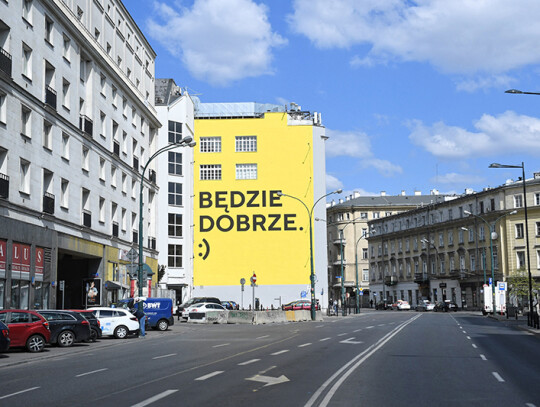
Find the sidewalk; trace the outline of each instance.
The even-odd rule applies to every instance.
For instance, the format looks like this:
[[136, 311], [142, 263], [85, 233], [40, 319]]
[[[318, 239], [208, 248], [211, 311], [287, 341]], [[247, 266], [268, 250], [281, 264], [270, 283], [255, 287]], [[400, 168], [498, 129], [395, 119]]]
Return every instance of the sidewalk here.
[[492, 319], [498, 320], [500, 322], [504, 323], [509, 326], [513, 326], [521, 330], [527, 331], [536, 335], [540, 337], [540, 329], [536, 329], [528, 326], [527, 316], [520, 315], [517, 319], [515, 318], [507, 318], [506, 315], [494, 314], [495, 315], [489, 314], [488, 317]]

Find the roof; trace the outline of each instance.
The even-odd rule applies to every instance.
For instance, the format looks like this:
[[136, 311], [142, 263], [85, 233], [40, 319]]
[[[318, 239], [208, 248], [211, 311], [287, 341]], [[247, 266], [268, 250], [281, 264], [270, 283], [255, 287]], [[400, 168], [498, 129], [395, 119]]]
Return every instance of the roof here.
[[286, 112], [286, 106], [273, 104], [252, 102], [232, 103], [202, 103], [194, 98], [195, 108], [195, 116], [197, 119], [206, 118], [251, 118], [260, 117], [267, 112]]
[[454, 198], [454, 196], [444, 195], [403, 195], [391, 196], [386, 195], [382, 196], [362, 196], [343, 201], [344, 202], [336, 203], [326, 209], [341, 208], [343, 209], [353, 207], [369, 207], [378, 206], [382, 207], [397, 206], [423, 206], [432, 204], [441, 203]]

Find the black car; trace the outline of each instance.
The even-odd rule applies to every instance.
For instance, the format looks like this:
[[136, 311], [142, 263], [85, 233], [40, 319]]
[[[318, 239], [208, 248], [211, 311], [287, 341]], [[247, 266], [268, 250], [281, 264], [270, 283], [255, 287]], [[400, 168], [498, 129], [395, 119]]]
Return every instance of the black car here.
[[4, 352], [8, 350], [10, 346], [9, 328], [1, 321], [0, 322], [0, 352]]
[[94, 342], [102, 337], [102, 332], [100, 323], [96, 316], [94, 311], [86, 309], [86, 310], [83, 309], [79, 310], [70, 310], [76, 312], [80, 314], [89, 321], [91, 330], [90, 337], [89, 341]]
[[90, 322], [78, 312], [63, 310], [40, 310], [39, 313], [49, 322], [49, 326], [51, 333], [50, 343], [63, 347], [67, 347], [72, 346], [74, 342], [88, 341], [91, 337], [91, 333]]
[[446, 300], [448, 301], [440, 302], [436, 303], [435, 308], [434, 306], [434, 311], [438, 312], [439, 310], [440, 312], [457, 311], [458, 309], [457, 305], [453, 302]]
[[187, 308], [194, 304], [203, 303], [213, 303], [221, 305], [221, 301], [218, 298], [214, 297], [195, 297], [178, 306], [176, 312], [179, 321], [180, 320], [182, 319], [182, 312]]

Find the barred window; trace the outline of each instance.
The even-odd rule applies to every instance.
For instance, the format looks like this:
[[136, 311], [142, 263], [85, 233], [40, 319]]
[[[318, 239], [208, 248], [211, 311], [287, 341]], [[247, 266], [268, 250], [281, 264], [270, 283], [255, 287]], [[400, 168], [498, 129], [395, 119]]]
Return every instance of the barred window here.
[[221, 169], [221, 165], [219, 164], [216, 164], [212, 165], [200, 165], [200, 180], [221, 180], [222, 178]]
[[170, 152], [168, 152], [168, 173], [172, 175], [182, 175], [182, 153]]
[[182, 204], [182, 184], [180, 183], [169, 182], [168, 185], [168, 204], [170, 205], [174, 205], [181, 206]]
[[168, 267], [182, 267], [182, 245], [174, 245], [170, 244], [172, 245], [168, 245]]
[[168, 142], [171, 143], [175, 143], [179, 142], [182, 138], [182, 123], [172, 121], [168, 121]]
[[201, 136], [199, 146], [200, 144], [200, 152], [221, 152], [221, 137], [202, 137]]
[[236, 152], [256, 152], [257, 150], [257, 137], [255, 136], [236, 136]]
[[241, 180], [253, 179], [257, 179], [257, 164], [236, 164], [236, 179]]
[[183, 219], [182, 214], [173, 213], [169, 213], [168, 216], [168, 236], [177, 237], [182, 237], [182, 221]]

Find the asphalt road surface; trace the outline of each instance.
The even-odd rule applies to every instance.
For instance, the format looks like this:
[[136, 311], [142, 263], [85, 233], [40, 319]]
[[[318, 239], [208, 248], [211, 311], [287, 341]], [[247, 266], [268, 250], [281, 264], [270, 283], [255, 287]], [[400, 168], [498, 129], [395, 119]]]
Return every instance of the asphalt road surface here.
[[93, 344], [78, 344], [68, 349], [52, 347], [37, 355], [15, 350], [0, 356], [0, 406], [253, 406], [261, 407], [316, 406], [513, 406], [540, 407], [540, 337], [472, 313], [427, 313], [384, 311], [368, 311], [347, 317], [325, 317], [324, 321], [265, 325], [207, 325], [177, 324], [166, 332], [149, 331], [147, 338], [103, 339]]

